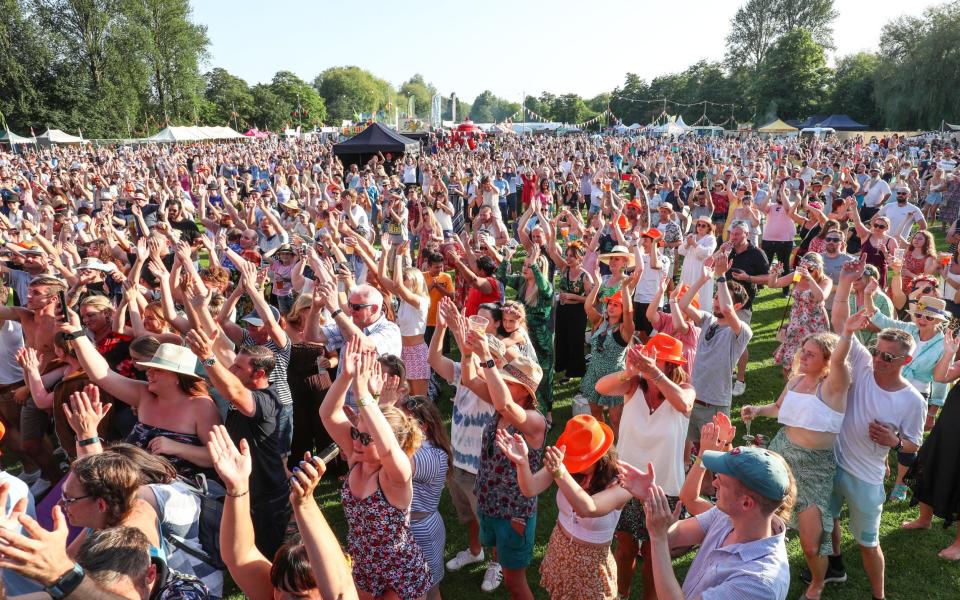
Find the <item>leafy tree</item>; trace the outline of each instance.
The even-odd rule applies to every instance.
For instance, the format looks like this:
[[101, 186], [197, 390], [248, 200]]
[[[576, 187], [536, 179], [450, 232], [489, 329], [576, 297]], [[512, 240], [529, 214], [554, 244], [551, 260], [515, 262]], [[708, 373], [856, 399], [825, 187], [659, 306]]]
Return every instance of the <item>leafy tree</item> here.
[[38, 81], [46, 75], [47, 67], [53, 58], [47, 41], [43, 39], [41, 30], [25, 15], [18, 0], [0, 0], [0, 110], [10, 128], [18, 129], [21, 134], [29, 124], [31, 115], [41, 115], [45, 110], [45, 98], [42, 90], [37, 86]]
[[815, 41], [826, 48], [832, 48], [832, 30], [831, 25], [839, 13], [833, 8], [833, 0], [778, 0], [775, 9], [775, 15], [783, 30], [787, 32], [797, 29], [807, 29]]
[[477, 96], [471, 106], [470, 113], [471, 119], [476, 122], [498, 122], [514, 115], [519, 110], [520, 106], [518, 103], [513, 103], [496, 96], [490, 90], [486, 90]]
[[[472, 110], [472, 105], [465, 102], [458, 96], [456, 99], [456, 118], [457, 122], [461, 122], [469, 118]], [[452, 120], [452, 104], [449, 96], [442, 98], [442, 107], [441, 118], [444, 120]]]
[[[419, 74], [415, 74], [411, 79], [402, 84], [399, 90], [399, 101], [401, 107], [405, 106], [408, 97], [412, 95], [415, 100], [415, 110], [418, 115], [429, 115], [432, 99], [437, 92], [436, 88], [424, 80], [423, 76]], [[461, 116], [459, 105], [458, 107], [458, 117]], [[465, 118], [468, 114], [464, 113], [461, 117]]]
[[551, 107], [551, 115], [554, 120], [572, 125], [578, 124], [591, 118], [596, 114], [588, 108], [585, 102], [579, 95], [573, 94], [564, 94], [555, 98]]
[[204, 106], [204, 121], [208, 123], [224, 123], [235, 124], [239, 127], [243, 127], [250, 122], [255, 109], [253, 96], [247, 82], [222, 68], [215, 68], [204, 75], [206, 83], [204, 98], [208, 104]]
[[817, 43], [828, 48], [832, 47], [832, 23], [838, 14], [833, 7], [833, 0], [749, 0], [737, 11], [732, 19], [727, 37], [727, 62], [732, 69], [746, 68], [759, 72], [769, 51], [782, 36], [796, 29], [807, 29]]
[[784, 117], [802, 117], [815, 112], [823, 102], [830, 73], [827, 67], [823, 48], [815, 42], [809, 32], [803, 29], [796, 29], [781, 37], [770, 50], [762, 66], [755, 83], [754, 93], [758, 110], [772, 112]]
[[861, 123], [876, 124], [880, 122], [876, 103], [874, 99], [874, 85], [880, 63], [878, 55], [862, 52], [840, 58], [837, 62], [830, 94], [829, 112], [846, 114]]
[[383, 108], [394, 99], [396, 92], [388, 82], [378, 78], [368, 71], [355, 66], [331, 67], [316, 76], [313, 84], [324, 100], [331, 122], [337, 123], [345, 119], [355, 119], [355, 115], [362, 112], [373, 113]]
[[286, 126], [291, 121], [291, 114], [295, 108], [295, 104], [289, 104], [277, 94], [273, 90], [272, 86], [268, 84], [258, 84], [251, 89], [254, 109], [251, 117], [253, 126], [263, 129], [279, 130]]
[[649, 84], [634, 73], [626, 73], [624, 86], [615, 88], [611, 95], [610, 107], [614, 114], [628, 125], [635, 123], [649, 123], [649, 103], [641, 101], [651, 98]]
[[320, 124], [327, 118], [324, 100], [315, 88], [289, 71], [278, 71], [274, 76], [270, 84], [270, 88], [286, 111], [286, 117], [283, 121], [283, 124], [311, 126]]
[[611, 98], [611, 93], [607, 92], [604, 92], [586, 101], [587, 106], [592, 112], [597, 113], [605, 111], [609, 106]]

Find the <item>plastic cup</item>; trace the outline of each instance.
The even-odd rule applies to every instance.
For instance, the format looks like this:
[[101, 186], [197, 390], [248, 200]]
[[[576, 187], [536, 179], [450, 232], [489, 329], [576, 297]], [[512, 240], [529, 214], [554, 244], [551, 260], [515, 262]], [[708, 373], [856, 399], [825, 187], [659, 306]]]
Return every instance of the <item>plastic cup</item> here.
[[347, 255], [353, 255], [354, 253], [354, 247], [350, 245], [345, 245], [344, 248], [344, 253]]
[[569, 228], [567, 227], [561, 227], [560, 230], [560, 234], [562, 238], [568, 238], [569, 234]]
[[896, 248], [894, 251], [894, 260], [903, 260], [905, 252], [905, 248]]
[[489, 320], [482, 316], [478, 315], [474, 315], [468, 318], [469, 328], [480, 335], [485, 335]]
[[951, 263], [952, 255], [949, 253], [945, 252], [941, 252], [939, 255], [939, 261], [942, 266], [947, 266]]

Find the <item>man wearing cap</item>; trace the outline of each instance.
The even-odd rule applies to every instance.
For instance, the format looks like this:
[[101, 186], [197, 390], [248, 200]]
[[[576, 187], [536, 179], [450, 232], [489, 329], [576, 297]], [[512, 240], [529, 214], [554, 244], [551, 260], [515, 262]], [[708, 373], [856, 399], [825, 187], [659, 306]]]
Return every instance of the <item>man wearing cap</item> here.
[[859, 212], [862, 222], [868, 222], [874, 216], [887, 201], [891, 194], [891, 189], [888, 183], [880, 177], [880, 169], [878, 164], [871, 164], [869, 171], [870, 177], [863, 186], [864, 202]]
[[[881, 331], [869, 351], [853, 335], [868, 324], [871, 315], [865, 309], [850, 317], [848, 299], [852, 282], [862, 274], [863, 262], [859, 261], [844, 268], [832, 309], [832, 324], [840, 339], [836, 352], [846, 352], [849, 346], [849, 360], [853, 381], [848, 393], [847, 408], [835, 448], [838, 462], [831, 503], [834, 518], [838, 520], [844, 503], [848, 504], [850, 533], [858, 543], [874, 598], [883, 599], [885, 560], [879, 544], [879, 529], [886, 494], [884, 484], [887, 458], [891, 449], [906, 453], [916, 453], [922, 441], [926, 402], [914, 386], [902, 376], [904, 367], [911, 362], [915, 343], [910, 334], [900, 329], [888, 328]], [[841, 556], [837, 554], [829, 558], [826, 581], [845, 581], [846, 577]], [[833, 539], [835, 551], [840, 549], [840, 526], [835, 525]]]
[[910, 240], [912, 227], [915, 222], [920, 230], [925, 230], [928, 225], [921, 209], [909, 201], [911, 193], [909, 186], [901, 184], [896, 187], [896, 203], [888, 203], [883, 205], [877, 214], [888, 218], [891, 224], [889, 234], [895, 237], [903, 237]]
[[[796, 485], [788, 466], [779, 455], [760, 447], [738, 447], [728, 452], [706, 451], [700, 459], [705, 467], [715, 474], [716, 506], [693, 518], [678, 521], [680, 506], [671, 511], [667, 496], [655, 482], [653, 472], [644, 473], [622, 462], [623, 486], [643, 502], [647, 528], [651, 541], [653, 577], [658, 598], [690, 598], [770, 600], [785, 600], [789, 589], [790, 575], [785, 542], [786, 525], [783, 519], [796, 501]], [[682, 586], [673, 571], [671, 549], [700, 545]]]
[[7, 243], [3, 246], [15, 256], [22, 258], [22, 262], [17, 269], [9, 263], [0, 263], [0, 272], [9, 274], [9, 283], [16, 295], [16, 301], [19, 306], [26, 306], [29, 286], [32, 279], [40, 275], [50, 273], [46, 253], [39, 247], [25, 247], [19, 244]]

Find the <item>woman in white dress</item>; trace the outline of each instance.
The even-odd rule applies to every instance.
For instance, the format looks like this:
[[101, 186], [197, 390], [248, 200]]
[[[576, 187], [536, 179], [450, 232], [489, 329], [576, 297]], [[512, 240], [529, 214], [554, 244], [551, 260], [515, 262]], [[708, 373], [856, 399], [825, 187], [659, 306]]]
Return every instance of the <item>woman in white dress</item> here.
[[[679, 254], [684, 257], [679, 282], [692, 287], [699, 279], [705, 259], [713, 254], [717, 246], [717, 240], [713, 234], [712, 225], [709, 216], [700, 216], [694, 223], [695, 232], [689, 233], [678, 249]], [[713, 280], [711, 279], [700, 290], [698, 300], [702, 311], [712, 311], [713, 291]]]

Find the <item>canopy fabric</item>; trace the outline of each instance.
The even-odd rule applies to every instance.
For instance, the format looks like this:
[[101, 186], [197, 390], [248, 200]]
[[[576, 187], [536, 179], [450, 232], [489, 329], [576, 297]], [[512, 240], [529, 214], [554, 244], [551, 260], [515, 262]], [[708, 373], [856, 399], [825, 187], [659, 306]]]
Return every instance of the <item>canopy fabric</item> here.
[[169, 126], [152, 136], [144, 140], [148, 142], [167, 143], [173, 143], [208, 140], [239, 139], [245, 137], [229, 127], [198, 127], [176, 126]]
[[946, 124], [946, 125], [950, 130], [955, 131], [960, 131], [960, 125], [954, 125], [947, 123]]
[[85, 141], [80, 137], [74, 136], [57, 129], [49, 129], [36, 137], [37, 142], [43, 144], [79, 144]]
[[31, 144], [35, 143], [34, 139], [21, 136], [11, 131], [7, 130], [0, 134], [0, 143], [5, 143], [13, 146], [18, 145]]
[[403, 153], [410, 153], [415, 154], [419, 152], [419, 144], [415, 141], [402, 135], [375, 121], [361, 132], [347, 140], [333, 146], [334, 155], [369, 154], [380, 152]]
[[819, 123], [815, 126], [823, 128], [829, 127], [839, 131], [860, 131], [868, 129], [868, 126], [862, 124], [855, 121], [848, 116], [843, 114], [834, 114]]
[[776, 119], [776, 120], [762, 127], [757, 130], [758, 133], [789, 133], [798, 131], [799, 130], [780, 119]]
[[817, 127], [823, 121], [828, 118], [828, 115], [815, 115], [809, 117], [796, 126], [800, 129]]
[[259, 138], [257, 139], [268, 137], [269, 134], [260, 130], [256, 128], [252, 128], [241, 135], [249, 137]]

